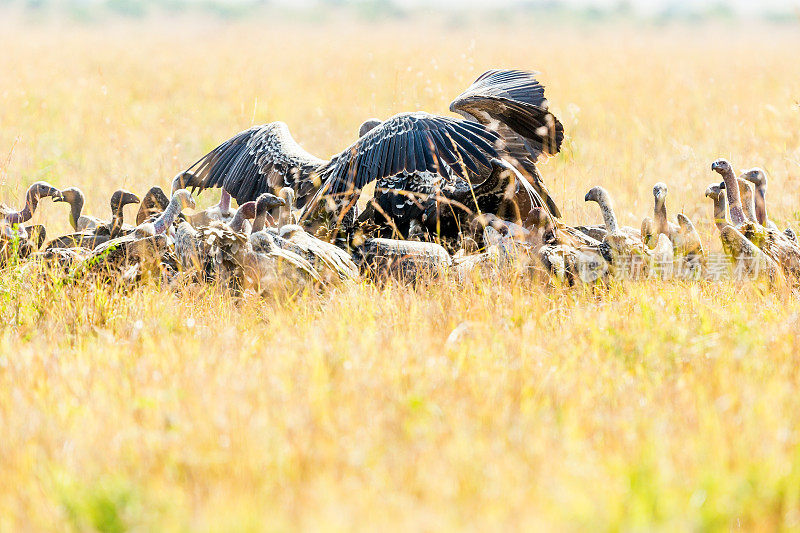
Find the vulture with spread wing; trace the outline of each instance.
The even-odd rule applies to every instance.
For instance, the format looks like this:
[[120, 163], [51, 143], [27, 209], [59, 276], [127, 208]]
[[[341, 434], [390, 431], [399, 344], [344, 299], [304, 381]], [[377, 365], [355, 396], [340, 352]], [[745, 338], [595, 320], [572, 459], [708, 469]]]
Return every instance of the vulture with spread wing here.
[[239, 204], [254, 200], [264, 192], [274, 193], [286, 186], [297, 192], [296, 203], [306, 221], [321, 213], [334, 213], [334, 219], [345, 224], [355, 221], [356, 203], [363, 188], [375, 181], [375, 196], [360, 218], [371, 216], [406, 235], [414, 221], [433, 233], [457, 233], [465, 218], [479, 212], [496, 213], [507, 219], [521, 222], [533, 206], [545, 209], [555, 218], [561, 215], [534, 164], [541, 154], [557, 154], [564, 138], [563, 126], [549, 110], [543, 87], [535, 78], [536, 73], [516, 70], [491, 70], [479, 77], [449, 108], [464, 118], [444, 117], [421, 112], [399, 114], [385, 121], [369, 120], [360, 130], [361, 136], [348, 148], [326, 161], [309, 154], [291, 136], [285, 123], [277, 122], [253, 127], [240, 133], [213, 150], [175, 178], [173, 188], [207, 189], [222, 188], [221, 206], [234, 197]]

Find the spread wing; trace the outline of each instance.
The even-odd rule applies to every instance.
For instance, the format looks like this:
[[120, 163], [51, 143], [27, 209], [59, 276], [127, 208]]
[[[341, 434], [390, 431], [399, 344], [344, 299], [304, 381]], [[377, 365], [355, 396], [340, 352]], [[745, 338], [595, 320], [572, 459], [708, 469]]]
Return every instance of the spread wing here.
[[223, 187], [239, 204], [256, 200], [260, 194], [277, 190], [285, 186], [299, 188], [302, 181], [326, 162], [308, 153], [293, 139], [286, 124], [282, 122], [273, 122], [265, 125], [255, 126], [240, 133], [218, 146], [177, 177], [173, 187], [199, 189]]
[[450, 110], [475, 119], [488, 126], [495, 121], [505, 125], [522, 138], [534, 162], [541, 153], [554, 154], [558, 153], [564, 137], [563, 125], [549, 110], [548, 102], [544, 95], [544, 87], [534, 78], [538, 73], [518, 70], [495, 69], [482, 74], [471, 86], [451, 103]]
[[377, 126], [332, 160], [319, 174], [324, 184], [322, 194], [343, 195], [357, 191], [373, 181], [381, 181], [395, 176], [428, 173], [440, 176], [446, 180], [464, 180], [471, 183], [477, 179], [485, 179], [492, 158], [500, 157], [502, 153], [502, 141], [498, 134], [478, 123], [431, 115], [426, 113], [413, 113], [394, 116]]

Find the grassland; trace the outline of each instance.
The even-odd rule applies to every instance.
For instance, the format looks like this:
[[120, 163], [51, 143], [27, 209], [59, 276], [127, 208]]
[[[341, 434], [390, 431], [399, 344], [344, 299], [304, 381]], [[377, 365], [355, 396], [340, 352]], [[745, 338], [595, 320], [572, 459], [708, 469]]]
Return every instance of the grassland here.
[[[201, 531], [387, 529], [800, 529], [800, 300], [796, 291], [742, 283], [630, 283], [599, 291], [554, 289], [515, 279], [465, 284], [447, 279], [410, 286], [358, 284], [324, 291], [235, 300], [211, 287], [176, 293], [149, 285], [131, 293], [103, 287], [32, 285], [18, 269], [0, 276], [0, 530], [197, 530]], [[438, 23], [361, 25], [349, 22], [283, 24], [267, 20], [227, 24], [201, 19], [75, 26], [10, 20], [0, 22], [0, 193], [9, 204], [35, 179], [80, 186], [89, 194], [88, 211], [104, 214], [110, 193], [121, 185], [137, 192], [168, 180], [224, 138], [254, 123], [283, 119], [306, 149], [326, 157], [351, 143], [362, 119], [412, 109], [445, 112], [449, 101], [487, 67], [508, 66], [541, 70], [551, 101], [570, 135], [562, 154], [543, 165], [543, 172], [568, 221], [598, 222], [596, 206], [584, 206], [583, 195], [591, 185], [605, 185], [614, 195], [622, 223], [636, 226], [650, 209], [653, 182], [670, 184], [669, 208], [689, 214], [712, 249], [718, 248], [704, 188], [717, 178], [708, 167], [717, 156], [728, 156], [737, 167], [760, 165], [769, 171], [771, 218], [796, 227], [800, 183], [800, 35], [795, 27], [552, 27], [514, 23], [456, 30]], [[45, 202], [37, 216], [53, 235], [67, 230], [66, 208]], [[208, 192], [199, 203], [207, 206], [217, 198]]]

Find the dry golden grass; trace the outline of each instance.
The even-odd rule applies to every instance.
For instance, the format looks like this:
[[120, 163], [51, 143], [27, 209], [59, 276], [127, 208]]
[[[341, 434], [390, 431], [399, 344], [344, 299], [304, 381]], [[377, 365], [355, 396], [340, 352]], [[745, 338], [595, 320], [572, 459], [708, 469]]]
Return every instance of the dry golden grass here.
[[[462, 284], [448, 279], [414, 286], [361, 284], [322, 292], [235, 300], [210, 287], [175, 293], [149, 285], [133, 292], [29, 283], [21, 271], [0, 274], [0, 530], [76, 530], [509, 529], [800, 529], [800, 300], [793, 290], [738, 283], [633, 283], [595, 292], [546, 288], [528, 280]], [[710, 245], [717, 246], [703, 189], [718, 178], [708, 168], [715, 157], [728, 156], [737, 167], [762, 165], [771, 173], [771, 215], [783, 225], [796, 220], [800, 187], [800, 37], [795, 28], [704, 27], [699, 29], [606, 27], [551, 28], [521, 24], [453, 31], [435, 23], [410, 26], [257, 22], [223, 25], [206, 19], [83, 27], [24, 24], [0, 22], [0, 197], [11, 203], [36, 178], [84, 188], [91, 213], [105, 213], [109, 194], [121, 184], [138, 193], [169, 179], [223, 139], [254, 123], [283, 119], [306, 148], [325, 157], [350, 144], [362, 119], [415, 109], [439, 112], [486, 67], [503, 66], [538, 69], [570, 137], [562, 154], [543, 165], [543, 172], [568, 221], [597, 222], [600, 214], [581, 200], [589, 186], [603, 184], [614, 194], [622, 222], [636, 226], [651, 209], [651, 186], [658, 180], [670, 184], [669, 210], [689, 213]], [[67, 230], [66, 208], [45, 202], [37, 217], [54, 234]], [[207, 192], [201, 206], [217, 200]]]

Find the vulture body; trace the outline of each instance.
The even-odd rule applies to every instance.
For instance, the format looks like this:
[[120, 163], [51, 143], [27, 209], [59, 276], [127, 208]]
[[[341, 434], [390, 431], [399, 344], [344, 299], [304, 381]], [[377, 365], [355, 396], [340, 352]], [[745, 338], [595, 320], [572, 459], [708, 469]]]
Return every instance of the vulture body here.
[[383, 276], [394, 277], [404, 280], [414, 280], [422, 276], [435, 276], [443, 274], [453, 263], [451, 256], [442, 246], [431, 242], [410, 241], [379, 238], [367, 239], [358, 251], [359, 263], [362, 271], [373, 276]]

